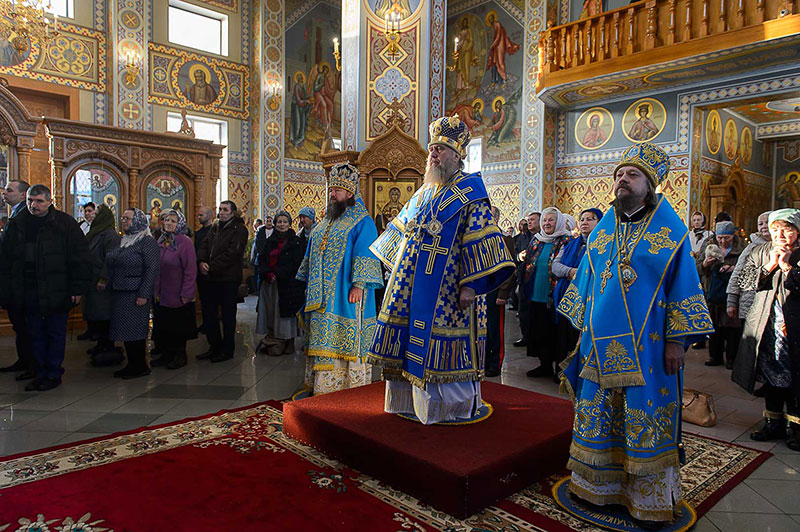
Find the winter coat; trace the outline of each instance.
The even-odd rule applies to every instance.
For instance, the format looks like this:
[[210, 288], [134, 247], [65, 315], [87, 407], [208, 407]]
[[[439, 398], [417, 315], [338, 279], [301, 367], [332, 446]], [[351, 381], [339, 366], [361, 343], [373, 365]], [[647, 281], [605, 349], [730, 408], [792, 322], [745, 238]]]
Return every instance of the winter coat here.
[[100, 279], [108, 280], [108, 272], [105, 259], [108, 253], [120, 246], [120, 236], [112, 227], [108, 227], [92, 239], [89, 243], [89, 248], [92, 258], [92, 280], [87, 291], [83, 307], [83, 316], [86, 321], [105, 321], [111, 319], [112, 305], [112, 297], [109, 290], [97, 291], [97, 284]]
[[748, 311], [752, 305], [755, 294], [753, 290], [742, 290], [740, 284], [740, 276], [747, 257], [756, 246], [770, 241], [753, 232], [750, 236], [750, 242], [740, 254], [735, 267], [731, 276], [726, 290], [727, 294], [727, 307], [733, 307], [738, 308], [740, 319], [745, 319]]
[[232, 283], [241, 284], [243, 276], [243, 261], [248, 239], [248, 231], [241, 217], [235, 216], [226, 224], [222, 227], [219, 220], [214, 221], [206, 236], [201, 244], [197, 254], [198, 263], [207, 263], [210, 271], [204, 276], [201, 271], [199, 275], [210, 283]]
[[158, 245], [160, 256], [159, 273], [154, 292], [161, 306], [171, 308], [178, 308], [184, 306], [182, 299], [194, 300], [196, 291], [195, 286], [197, 274], [197, 262], [193, 243], [188, 236], [181, 234], [174, 235], [176, 245], [176, 249], [162, 244]]
[[744, 328], [737, 355], [733, 365], [732, 380], [749, 392], [753, 394], [756, 379], [757, 367], [757, 359], [761, 340], [773, 310], [773, 304], [780, 289], [784, 291], [783, 284], [786, 277], [780, 268], [776, 268], [772, 273], [765, 275], [762, 269], [769, 261], [772, 244], [768, 242], [755, 247], [747, 258], [742, 274], [745, 279], [744, 288], [755, 287], [755, 295], [753, 304], [745, 320]]
[[[722, 261], [716, 260], [707, 266], [703, 266], [701, 261], [701, 267], [704, 275], [707, 279], [708, 291], [707, 298], [708, 302], [721, 305], [727, 303], [727, 286], [735, 267], [744, 247], [738, 236], [734, 236], [731, 249]], [[725, 272], [719, 272], [723, 266], [729, 266], [731, 269]]]
[[38, 233], [35, 245], [36, 294], [31, 294], [25, 284], [25, 260], [26, 228], [34, 217], [27, 209], [20, 211], [18, 215], [11, 219], [5, 229], [0, 250], [0, 304], [7, 308], [24, 308], [31, 297], [37, 297], [39, 315], [47, 315], [69, 311], [73, 305], [71, 297], [84, 295], [88, 289], [92, 272], [88, 241], [75, 220], [67, 214], [57, 210], [51, 206]]
[[[109, 336], [111, 340], [132, 341], [148, 338], [150, 311], [155, 284], [159, 273], [159, 252], [157, 242], [150, 236], [145, 236], [125, 248], [119, 247], [111, 251], [105, 258], [109, 274], [106, 290], [111, 290], [113, 301], [111, 324]], [[147, 304], [139, 306], [134, 303], [137, 298], [144, 298], [148, 300]]]
[[289, 228], [286, 240], [281, 249], [277, 264], [273, 269], [269, 267], [270, 254], [279, 246], [278, 233], [274, 232], [267, 240], [258, 257], [258, 269], [262, 282], [267, 282], [270, 274], [274, 275], [278, 290], [278, 301], [280, 317], [294, 317], [303, 305], [305, 300], [305, 291], [306, 283], [295, 279], [298, 270], [303, 260], [306, 251], [302, 239], [296, 235], [293, 230]]

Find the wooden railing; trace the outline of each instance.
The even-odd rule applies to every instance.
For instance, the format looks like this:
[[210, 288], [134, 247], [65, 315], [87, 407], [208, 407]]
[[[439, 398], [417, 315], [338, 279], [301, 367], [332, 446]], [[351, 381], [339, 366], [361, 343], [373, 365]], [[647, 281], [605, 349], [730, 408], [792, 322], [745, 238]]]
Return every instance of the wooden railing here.
[[554, 27], [548, 22], [548, 29], [540, 34], [540, 61], [539, 84], [541, 88], [543, 77], [551, 73], [691, 41], [752, 26], [800, 12], [800, 0], [645, 0], [586, 19]]

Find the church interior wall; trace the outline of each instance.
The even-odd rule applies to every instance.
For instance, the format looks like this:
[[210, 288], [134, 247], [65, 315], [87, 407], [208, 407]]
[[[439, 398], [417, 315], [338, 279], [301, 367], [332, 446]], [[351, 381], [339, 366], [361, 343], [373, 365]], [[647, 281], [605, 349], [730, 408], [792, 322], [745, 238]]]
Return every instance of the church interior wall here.
[[776, 163], [775, 173], [776, 177], [775, 188], [775, 199], [774, 208], [800, 208], [800, 139], [795, 138], [776, 142]]
[[754, 232], [757, 218], [760, 213], [770, 209], [772, 201], [772, 190], [771, 145], [756, 139], [756, 125], [724, 109], [710, 109], [705, 112], [702, 131], [703, 138], [701, 143], [702, 157], [700, 172], [701, 184], [701, 192], [699, 210], [707, 215], [711, 215], [709, 186], [713, 184], [722, 184], [729, 177], [732, 168], [741, 168], [744, 182], [743, 198], [738, 199], [742, 206], [743, 215], [740, 221], [746, 234]]
[[301, 208], [307, 205], [312, 206], [321, 217], [327, 202], [324, 171], [320, 162], [319, 155], [326, 136], [341, 139], [341, 72], [337, 71], [332, 42], [334, 37], [341, 39], [342, 8], [340, 2], [320, 1], [308, 3], [292, 3], [286, 5], [285, 56], [285, 90], [283, 135], [284, 157], [283, 188], [283, 208], [295, 218]]
[[[500, 226], [505, 229], [509, 226], [515, 227], [520, 217], [520, 166], [521, 154], [523, 73], [525, 54], [523, 21], [525, 8], [524, 2], [518, 1], [460, 2], [448, 3], [446, 26], [447, 31], [446, 56], [448, 66], [445, 76], [445, 115], [457, 114], [467, 125], [473, 138], [482, 138], [482, 172], [492, 204], [501, 210]], [[502, 40], [507, 52], [497, 55], [501, 61], [494, 61], [495, 66], [489, 67], [493, 42], [498, 26], [508, 39]], [[454, 40], [457, 36], [460, 40], [458, 61], [453, 58]]]
[[[743, 98], [770, 97], [792, 88], [797, 84], [795, 68], [788, 70], [774, 70], [743, 78], [713, 82], [668, 92], [653, 93], [634, 99], [624, 99], [558, 113], [556, 172], [556, 205], [566, 212], [575, 213], [588, 206], [608, 207], [612, 198], [612, 171], [624, 148], [639, 139], [631, 136], [631, 128], [642, 101], [652, 105], [649, 115], [660, 132], [648, 139], [665, 148], [671, 156], [671, 171], [660, 189], [687, 223], [691, 210], [708, 211], [710, 175], [726, 176], [741, 143], [743, 127], [750, 129], [752, 146], [748, 162], [743, 165], [744, 197], [739, 199], [743, 213], [744, 229], [748, 231], [759, 213], [770, 208], [772, 201], [771, 147], [756, 139], [756, 128], [736, 116], [730, 116], [737, 129], [736, 148], [732, 149], [733, 159], [724, 154], [724, 131], [720, 129], [722, 159], [712, 160], [706, 145], [705, 127], [712, 103], [717, 108], [728, 106]], [[588, 134], [592, 113], [603, 116], [599, 134]], [[666, 116], [661, 116], [660, 108], [655, 102], [662, 104]], [[723, 129], [729, 115], [719, 125]]]

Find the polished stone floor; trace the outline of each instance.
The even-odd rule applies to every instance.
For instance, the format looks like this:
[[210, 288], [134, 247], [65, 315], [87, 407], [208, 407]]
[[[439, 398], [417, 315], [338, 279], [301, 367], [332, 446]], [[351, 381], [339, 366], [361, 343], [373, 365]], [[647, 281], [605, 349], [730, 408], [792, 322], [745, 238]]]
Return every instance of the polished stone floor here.
[[[258, 340], [253, 332], [255, 297], [240, 305], [236, 357], [232, 360], [216, 364], [195, 360], [194, 355], [206, 350], [207, 345], [203, 337], [190, 343], [190, 361], [186, 367], [173, 371], [157, 367], [149, 377], [125, 381], [112, 378], [113, 368], [92, 368], [84, 351], [93, 344], [76, 340], [69, 338], [63, 383], [59, 388], [46, 392], [24, 392], [24, 383], [15, 382], [12, 375], [0, 374], [0, 455], [4, 456], [127, 430], [179, 420], [272, 399], [282, 399], [291, 395], [303, 381], [304, 357], [298, 354], [277, 357], [255, 356], [252, 348]], [[789, 450], [784, 443], [759, 443], [749, 440], [748, 433], [760, 423], [764, 401], [750, 396], [730, 381], [730, 372], [722, 367], [709, 368], [703, 365], [707, 351], [689, 351], [685, 372], [685, 386], [711, 393], [715, 399], [719, 420], [716, 426], [709, 428], [685, 426], [686, 430], [722, 440], [773, 452], [773, 456], [718, 503], [696, 526], [697, 531], [740, 531], [767, 530], [772, 532], [800, 530], [800, 454]], [[492, 381], [557, 396], [557, 385], [548, 380], [527, 378], [525, 372], [538, 364], [535, 359], [527, 358], [523, 349], [512, 347], [510, 342], [516, 339], [514, 319], [507, 322], [507, 350], [502, 375]], [[1, 337], [0, 342], [0, 366], [8, 365], [16, 359], [12, 337]]]

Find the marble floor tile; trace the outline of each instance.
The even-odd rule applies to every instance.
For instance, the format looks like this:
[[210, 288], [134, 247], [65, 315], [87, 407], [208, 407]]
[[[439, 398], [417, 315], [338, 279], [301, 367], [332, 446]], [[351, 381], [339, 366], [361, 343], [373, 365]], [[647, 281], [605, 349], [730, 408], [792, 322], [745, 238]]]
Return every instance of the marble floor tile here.
[[33, 410], [29, 411], [11, 407], [0, 408], [0, 430], [4, 431], [9, 430], [17, 430], [34, 421], [48, 415], [48, 411], [41, 411]]
[[175, 384], [162, 384], [141, 394], [144, 397], [177, 398], [214, 399], [224, 399], [235, 400], [245, 391], [246, 387], [236, 386], [219, 386], [197, 385]]
[[177, 405], [183, 400], [179, 398], [166, 398], [144, 397], [137, 397], [126, 403], [113, 411], [113, 413], [122, 414], [134, 413], [137, 414], [164, 414]]
[[56, 441], [57, 445], [61, 445], [69, 443], [75, 443], [84, 441], [105, 436], [107, 435], [104, 433], [77, 432], [72, 432], [67, 436], [57, 442]]
[[103, 415], [79, 429], [78, 432], [101, 433], [109, 434], [136, 429], [147, 425], [159, 416], [159, 414], [118, 413], [117, 413], [109, 413]]
[[[795, 481], [800, 482], [800, 471], [790, 466], [773, 456], [765, 462], [748, 477], [747, 481], [759, 479]], [[800, 484], [795, 488], [800, 490]], [[800, 505], [797, 509], [800, 510]]]
[[782, 513], [780, 509], [762, 496], [752, 488], [745, 483], [742, 483], [733, 488], [727, 495], [725, 495], [713, 509], [715, 511], [733, 513], [748, 513], [771, 514], [778, 514]]
[[57, 411], [48, 414], [24, 426], [24, 431], [47, 431], [74, 432], [103, 415], [101, 412], [79, 412]]
[[783, 480], [753, 479], [748, 478], [743, 482], [786, 514], [800, 510], [800, 484], [797, 479]]
[[718, 512], [713, 509], [707, 515], [708, 519], [723, 532], [753, 532], [757, 531], [780, 532], [797, 532], [798, 528], [797, 522], [793, 520], [790, 516], [783, 514], [745, 513], [736, 513]]
[[57, 442], [70, 434], [70, 432], [44, 431], [11, 430], [0, 433], [0, 456], [7, 457], [20, 453], [33, 451], [52, 446]]
[[229, 409], [234, 400], [227, 399], [185, 399], [164, 413], [168, 414], [177, 415], [181, 414], [185, 417], [195, 417], [217, 412], [223, 410]]

